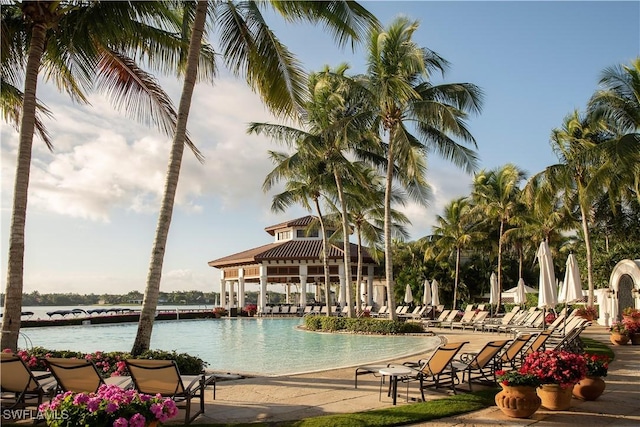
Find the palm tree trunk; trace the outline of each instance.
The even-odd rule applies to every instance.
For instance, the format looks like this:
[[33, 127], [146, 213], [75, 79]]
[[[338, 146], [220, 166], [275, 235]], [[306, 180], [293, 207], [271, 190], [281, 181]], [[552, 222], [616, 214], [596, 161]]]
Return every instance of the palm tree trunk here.
[[351, 262], [349, 236], [349, 222], [348, 220], [346, 203], [344, 199], [344, 193], [341, 178], [337, 171], [334, 171], [334, 175], [339, 199], [341, 205], [342, 215], [343, 239], [343, 245], [344, 263], [346, 287], [346, 302], [348, 306], [348, 317], [352, 318], [355, 317], [354, 306], [353, 302], [354, 300], [353, 296], [351, 266]]
[[25, 240], [25, 230], [31, 157], [35, 123], [37, 79], [46, 41], [46, 28], [44, 24], [37, 23], [33, 25], [26, 69], [22, 116], [20, 128], [19, 143], [14, 189], [9, 248], [7, 277], [2, 325], [1, 349], [10, 349], [16, 352], [21, 322], [24, 264]]
[[318, 215], [321, 228], [322, 238], [322, 254], [324, 274], [325, 286], [326, 291], [325, 294], [325, 302], [327, 310], [327, 316], [331, 316], [330, 303], [330, 276], [328, 254], [328, 241], [326, 233], [325, 228], [324, 220], [321, 212], [321, 208], [319, 203], [319, 199], [315, 196], [314, 201]]
[[[360, 288], [362, 280], [362, 242], [361, 229], [358, 223], [356, 223], [357, 243], [358, 258], [357, 262], [356, 283], [356, 290], [357, 288], [356, 301], [359, 297]], [[360, 304], [358, 304], [358, 308], [362, 308]], [[368, 286], [367, 288], [367, 296], [368, 294]], [[366, 306], [366, 300], [365, 303]]]
[[594, 304], [594, 287], [592, 269], [592, 250], [590, 242], [590, 237], [587, 217], [586, 214], [586, 209], [583, 208], [582, 204], [580, 204], [580, 208], [582, 219], [582, 226], [584, 237], [586, 250], [587, 266], [588, 290], [588, 301], [587, 305], [592, 308]]
[[497, 280], [499, 293], [498, 304], [496, 309], [496, 313], [498, 313], [502, 302], [502, 254], [503, 238], [502, 238], [504, 231], [504, 221], [505, 220], [501, 219], [499, 233], [498, 259], [498, 265]]
[[389, 144], [389, 148], [387, 160], [387, 168], [386, 183], [384, 205], [384, 223], [385, 263], [385, 270], [387, 294], [388, 302], [387, 301], [388, 311], [391, 315], [391, 320], [397, 320], [396, 308], [394, 292], [394, 283], [392, 257], [391, 220], [391, 196], [393, 179], [394, 161], [394, 157], [392, 141], [390, 136]]
[[456, 308], [457, 295], [459, 276], [459, 266], [460, 264], [461, 252], [460, 248], [455, 248], [457, 249], [456, 254], [456, 265], [455, 274], [454, 289], [453, 308], [454, 312]]
[[149, 349], [153, 324], [157, 307], [163, 263], [167, 239], [170, 227], [186, 137], [186, 131], [192, 96], [196, 81], [201, 42], [207, 13], [208, 2], [200, 0], [197, 5], [189, 47], [187, 66], [182, 95], [180, 101], [174, 139], [172, 145], [165, 185], [164, 193], [153, 246], [142, 310], [139, 321], [137, 333], [131, 353], [136, 356]]

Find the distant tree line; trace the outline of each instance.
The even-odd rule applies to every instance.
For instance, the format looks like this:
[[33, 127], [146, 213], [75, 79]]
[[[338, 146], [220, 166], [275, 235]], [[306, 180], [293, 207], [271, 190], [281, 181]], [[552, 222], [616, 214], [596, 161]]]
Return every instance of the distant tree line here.
[[[106, 294], [50, 293], [41, 293], [37, 291], [23, 293], [22, 306], [81, 306], [102, 304], [103, 305], [127, 305], [139, 303], [143, 298], [143, 293], [136, 291], [131, 291], [125, 294]], [[212, 306], [220, 301], [220, 292], [184, 291], [175, 291], [173, 292], [160, 292], [159, 297], [160, 304], [173, 305], [177, 304]], [[286, 296], [281, 293], [268, 291], [268, 300], [270, 304], [285, 304]], [[245, 304], [257, 304], [259, 292], [255, 291], [245, 292]], [[4, 303], [4, 294], [0, 294], [1, 303]], [[312, 299], [312, 294], [308, 294], [308, 300]]]

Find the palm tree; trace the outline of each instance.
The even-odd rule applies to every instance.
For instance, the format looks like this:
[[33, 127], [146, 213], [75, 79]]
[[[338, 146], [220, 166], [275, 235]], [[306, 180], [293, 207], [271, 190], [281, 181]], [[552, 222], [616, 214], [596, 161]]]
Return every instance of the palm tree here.
[[[465, 83], [434, 85], [429, 82], [429, 73], [433, 71], [443, 71], [448, 64], [445, 60], [430, 50], [417, 46], [411, 38], [418, 27], [417, 23], [400, 16], [385, 30], [374, 29], [369, 36], [367, 60], [367, 74], [361, 78], [371, 97], [370, 105], [375, 106], [381, 133], [386, 134], [386, 181], [384, 234], [385, 244], [385, 272], [389, 305], [393, 320], [397, 319], [395, 312], [391, 225], [391, 194], [395, 179], [406, 188], [411, 197], [421, 203], [425, 203], [428, 196], [428, 188], [425, 178], [426, 165], [425, 158], [428, 152], [434, 150], [470, 173], [476, 168], [476, 157], [473, 151], [457, 143], [453, 138], [458, 138], [475, 146], [475, 142], [465, 123], [468, 112], [480, 112], [482, 95], [479, 88], [471, 84]], [[415, 134], [411, 133], [409, 125], [415, 129]]]
[[541, 179], [546, 183], [540, 186], [541, 192], [539, 197], [551, 198], [560, 192], [564, 201], [565, 208], [570, 209], [577, 205], [579, 219], [581, 223], [582, 235], [586, 249], [587, 269], [587, 275], [589, 290], [588, 305], [593, 307], [594, 297], [594, 290], [590, 234], [589, 229], [591, 203], [603, 192], [602, 187], [594, 184], [597, 169], [602, 166], [602, 158], [598, 156], [592, 157], [591, 153], [598, 152], [597, 146], [611, 139], [611, 134], [603, 121], [591, 116], [583, 116], [577, 110], [565, 117], [562, 128], [553, 129], [551, 137], [552, 147], [560, 162], [556, 164], [549, 166], [543, 171], [533, 176], [532, 179]]
[[[5, 305], [2, 329], [2, 348], [16, 349], [19, 331], [23, 282], [26, 212], [33, 139], [36, 129], [50, 148], [51, 143], [42, 124], [38, 118], [37, 111], [47, 114], [47, 110], [38, 103], [36, 96], [39, 72], [44, 71], [45, 79], [51, 79], [76, 102], [87, 103], [86, 90], [96, 89], [108, 95], [114, 104], [136, 118], [153, 123], [165, 133], [171, 133], [176, 123], [176, 114], [169, 99], [150, 74], [139, 68], [132, 58], [138, 57], [153, 67], [178, 64], [183, 41], [175, 35], [179, 28], [179, 19], [163, 2], [133, 2], [28, 1], [2, 5], [2, 101], [3, 115], [19, 127], [19, 145], [15, 179], [9, 249]], [[24, 91], [19, 91], [20, 79], [24, 75]]]
[[[218, 29], [221, 55], [227, 66], [236, 76], [244, 75], [249, 85], [259, 93], [266, 106], [276, 115], [292, 115], [302, 103], [305, 76], [299, 64], [285, 46], [281, 44], [266, 24], [259, 7], [270, 6], [287, 19], [294, 21], [305, 20], [324, 23], [337, 41], [342, 44], [357, 41], [360, 33], [370, 26], [377, 26], [377, 20], [365, 9], [355, 2], [335, 0], [323, 3], [310, 1], [284, 2], [276, 1], [268, 2], [240, 1], [212, 2], [211, 14], [214, 18], [214, 27]], [[168, 235], [179, 174], [184, 136], [178, 129], [186, 129], [190, 101], [197, 73], [198, 49], [194, 54], [191, 50], [198, 47], [204, 30], [209, 4], [208, 0], [199, 0], [191, 31], [192, 35], [187, 69], [196, 68], [185, 79], [181, 105], [185, 107], [179, 121], [171, 152], [163, 199], [153, 247], [140, 322], [131, 354], [138, 354], [149, 348], [155, 310], [157, 305], [166, 241]]]
[[457, 295], [459, 279], [460, 264], [462, 251], [467, 248], [475, 241], [481, 240], [484, 235], [478, 228], [479, 223], [474, 217], [471, 204], [469, 199], [463, 197], [452, 201], [445, 208], [443, 216], [437, 215], [437, 225], [433, 227], [433, 235], [428, 237], [427, 242], [432, 243], [425, 248], [425, 261], [429, 259], [434, 259], [438, 261], [449, 258], [454, 251], [455, 253], [455, 271], [453, 305], [453, 310], [456, 310]]
[[608, 68], [603, 71], [601, 75], [600, 83], [603, 88], [595, 93], [589, 102], [588, 112], [596, 119], [603, 118], [607, 120], [616, 136], [609, 141], [602, 143], [600, 148], [605, 151], [609, 160], [604, 164], [598, 174], [609, 188], [608, 195], [626, 197], [631, 194], [635, 193], [636, 199], [640, 202], [640, 56], [632, 61], [630, 66], [622, 65]]
[[320, 199], [324, 197], [323, 190], [329, 186], [332, 178], [323, 161], [319, 161], [315, 158], [306, 156], [304, 152], [297, 152], [291, 155], [271, 151], [270, 156], [276, 167], [266, 177], [263, 184], [263, 190], [267, 192], [282, 179], [286, 180], [284, 191], [274, 196], [271, 209], [275, 212], [282, 212], [294, 204], [299, 204], [309, 211], [316, 210], [322, 238], [322, 256], [325, 285], [325, 302], [327, 309], [327, 316], [331, 316], [330, 305], [330, 294], [331, 286], [328, 252], [329, 244], [325, 219], [320, 204]]
[[488, 171], [480, 171], [474, 178], [473, 184], [472, 197], [476, 204], [476, 210], [484, 213], [489, 220], [494, 220], [499, 223], [498, 236], [498, 248], [497, 279], [499, 292], [502, 293], [502, 272], [503, 236], [518, 207], [518, 202], [520, 191], [519, 185], [525, 177], [525, 173], [512, 164], [508, 164], [503, 167]]
[[277, 141], [296, 145], [297, 150], [323, 164], [327, 172], [333, 175], [334, 181], [330, 188], [324, 189], [331, 193], [333, 187], [338, 200], [341, 219], [343, 242], [343, 257], [346, 286], [346, 300], [349, 317], [355, 317], [351, 267], [351, 259], [349, 239], [350, 227], [343, 182], [347, 179], [356, 180], [360, 186], [368, 185], [367, 177], [347, 156], [351, 154], [357, 155], [366, 149], [366, 145], [375, 140], [370, 132], [372, 116], [362, 107], [364, 103], [358, 92], [349, 90], [357, 87], [350, 84], [345, 75], [347, 67], [344, 63], [331, 72], [328, 68], [319, 73], [313, 73], [308, 80], [309, 99], [300, 110], [305, 130], [276, 124], [256, 123], [250, 124], [248, 131], [252, 133], [266, 133]]

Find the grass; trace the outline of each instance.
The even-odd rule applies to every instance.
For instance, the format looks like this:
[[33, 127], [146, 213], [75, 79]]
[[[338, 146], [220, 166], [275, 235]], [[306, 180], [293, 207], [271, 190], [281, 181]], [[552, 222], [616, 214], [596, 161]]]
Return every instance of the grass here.
[[583, 348], [586, 353], [600, 355], [605, 355], [609, 357], [612, 362], [615, 358], [615, 354], [613, 350], [606, 344], [596, 340], [590, 338], [584, 337], [580, 337], [583, 344]]

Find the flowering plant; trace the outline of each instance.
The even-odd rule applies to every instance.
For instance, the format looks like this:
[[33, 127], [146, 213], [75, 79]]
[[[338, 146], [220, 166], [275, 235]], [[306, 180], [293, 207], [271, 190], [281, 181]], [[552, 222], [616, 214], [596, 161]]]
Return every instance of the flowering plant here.
[[590, 320], [594, 320], [598, 318], [598, 313], [594, 306], [584, 306], [579, 308], [576, 311], [576, 315], [584, 318]]
[[603, 377], [607, 376], [608, 370], [608, 366], [610, 359], [608, 356], [604, 355], [589, 354], [585, 353], [584, 358], [586, 363], [587, 371], [587, 376], [599, 377]]
[[611, 333], [616, 333], [624, 335], [628, 335], [629, 333], [625, 324], [626, 323], [620, 322], [614, 322], [610, 327], [609, 329]]
[[124, 390], [114, 385], [102, 385], [96, 393], [74, 393], [70, 391], [56, 396], [50, 402], [41, 404], [39, 408], [41, 414], [46, 420], [48, 426], [57, 427], [70, 427], [81, 426], [104, 427], [110, 426], [117, 427], [144, 427], [146, 423], [154, 421], [163, 422], [177, 415], [178, 410], [173, 400], [169, 398], [164, 398], [159, 395], [153, 396], [139, 393], [132, 389]]
[[527, 356], [519, 372], [526, 374], [529, 373], [537, 376], [542, 384], [558, 384], [563, 388], [567, 388], [573, 386], [586, 376], [587, 370], [585, 359], [580, 355], [566, 351], [550, 350], [542, 352], [534, 352]]
[[554, 322], [556, 318], [556, 315], [553, 313], [548, 313], [545, 317], [545, 323], [549, 324]]
[[633, 334], [640, 333], [640, 322], [639, 322], [632, 320], [625, 319], [622, 323], [626, 329], [629, 334]]
[[628, 307], [623, 310], [623, 315], [631, 317], [631, 318], [640, 320], [640, 310], [637, 309], [633, 307]]
[[496, 373], [496, 377], [499, 383], [506, 386], [524, 386], [537, 387], [540, 385], [540, 381], [538, 377], [531, 373], [522, 373], [517, 370], [506, 371], [502, 370], [498, 370]]

